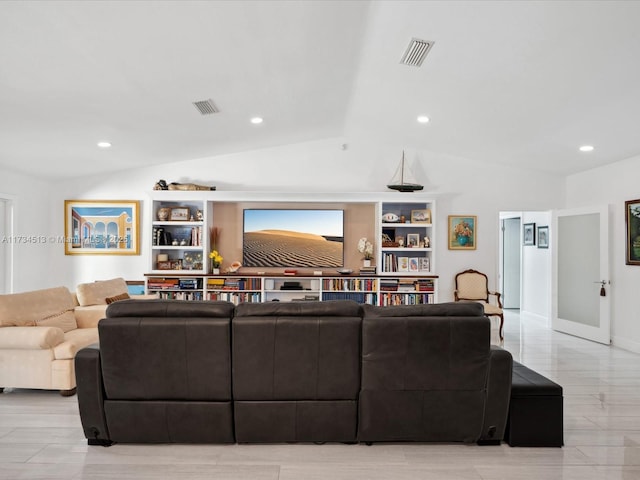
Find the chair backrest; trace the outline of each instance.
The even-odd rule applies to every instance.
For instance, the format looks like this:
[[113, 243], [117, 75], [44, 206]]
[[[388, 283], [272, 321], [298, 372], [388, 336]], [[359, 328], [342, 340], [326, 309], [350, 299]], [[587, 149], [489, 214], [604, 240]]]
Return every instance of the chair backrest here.
[[486, 275], [478, 271], [472, 269], [468, 269], [456, 275], [455, 279], [457, 300], [480, 300], [488, 302], [489, 298], [488, 289], [488, 280]]

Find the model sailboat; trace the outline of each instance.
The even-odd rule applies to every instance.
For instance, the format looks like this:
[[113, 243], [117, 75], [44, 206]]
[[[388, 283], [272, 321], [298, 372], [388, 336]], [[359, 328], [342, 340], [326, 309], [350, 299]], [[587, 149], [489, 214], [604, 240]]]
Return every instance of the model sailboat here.
[[415, 180], [409, 171], [405, 169], [405, 161], [404, 150], [403, 152], [401, 162], [393, 177], [387, 186], [388, 188], [402, 192], [411, 192], [421, 190], [425, 187], [414, 182]]

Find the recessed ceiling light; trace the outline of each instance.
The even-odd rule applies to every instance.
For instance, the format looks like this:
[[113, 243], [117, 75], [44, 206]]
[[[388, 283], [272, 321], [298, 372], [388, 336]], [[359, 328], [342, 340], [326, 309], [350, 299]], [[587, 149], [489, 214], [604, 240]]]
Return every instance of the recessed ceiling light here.
[[582, 152], [590, 152], [594, 150], [594, 147], [590, 145], [584, 145], [578, 148]]
[[263, 118], [259, 117], [254, 117], [249, 121], [254, 124], [261, 124], [263, 122]]
[[427, 123], [430, 121], [429, 117], [422, 115], [417, 117], [417, 121], [420, 123]]
[[103, 141], [97, 143], [97, 146], [101, 148], [110, 148], [112, 146], [111, 143]]

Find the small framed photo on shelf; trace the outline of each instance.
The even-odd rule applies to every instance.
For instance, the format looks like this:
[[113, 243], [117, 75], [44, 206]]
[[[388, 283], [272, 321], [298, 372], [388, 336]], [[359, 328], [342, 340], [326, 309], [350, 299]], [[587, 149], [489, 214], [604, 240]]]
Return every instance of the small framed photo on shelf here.
[[523, 225], [523, 245], [527, 246], [531, 246], [535, 245], [535, 229], [536, 223], [528, 223]]
[[396, 236], [395, 238], [395, 242], [397, 243], [400, 248], [405, 246], [405, 237], [403, 236]]
[[545, 249], [549, 248], [549, 227], [547, 226], [540, 226], [537, 228], [538, 244], [538, 248]]
[[416, 233], [417, 234], [407, 234], [407, 247], [418, 247], [419, 245], [420, 239], [420, 235]]
[[430, 272], [430, 261], [429, 257], [423, 257], [419, 259], [420, 261], [420, 271], [423, 272]]
[[409, 257], [397, 257], [397, 264], [398, 272], [408, 272], [409, 270]]
[[188, 221], [190, 217], [190, 209], [187, 207], [177, 207], [175, 208], [171, 208], [170, 216], [169, 221]]
[[411, 210], [411, 223], [431, 223], [431, 209], [418, 209], [416, 210]]
[[409, 259], [409, 271], [412, 272], [418, 272], [419, 270], [419, 261], [420, 259], [416, 257], [412, 257], [410, 258]]

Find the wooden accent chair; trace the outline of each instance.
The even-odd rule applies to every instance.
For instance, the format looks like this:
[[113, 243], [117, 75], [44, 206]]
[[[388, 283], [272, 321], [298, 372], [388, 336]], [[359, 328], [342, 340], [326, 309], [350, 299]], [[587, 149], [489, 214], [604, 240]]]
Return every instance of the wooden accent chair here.
[[[504, 318], [501, 300], [501, 294], [497, 292], [488, 291], [488, 280], [486, 275], [476, 270], [468, 269], [456, 275], [454, 297], [455, 301], [471, 301], [481, 303], [484, 308], [484, 312], [486, 316], [497, 316], [500, 320], [499, 334], [500, 340], [504, 340], [503, 333], [503, 328]], [[495, 296], [497, 300], [497, 305], [489, 303], [489, 295]]]

